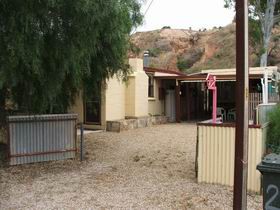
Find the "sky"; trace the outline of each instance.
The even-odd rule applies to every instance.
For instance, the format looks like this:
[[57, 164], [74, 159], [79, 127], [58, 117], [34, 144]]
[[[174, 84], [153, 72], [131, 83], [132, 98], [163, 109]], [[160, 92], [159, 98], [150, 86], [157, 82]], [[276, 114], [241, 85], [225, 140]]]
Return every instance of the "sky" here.
[[[234, 15], [234, 11], [229, 9], [224, 8], [224, 0], [154, 0], [152, 4], [145, 17], [143, 25], [138, 27], [136, 31], [147, 31], [151, 30], [160, 29], [164, 26], [169, 26], [174, 29], [187, 29], [190, 27], [195, 30], [206, 28], [209, 29], [214, 27], [225, 26], [232, 22]], [[143, 14], [147, 9], [152, 0], [146, 0], [142, 7]]]

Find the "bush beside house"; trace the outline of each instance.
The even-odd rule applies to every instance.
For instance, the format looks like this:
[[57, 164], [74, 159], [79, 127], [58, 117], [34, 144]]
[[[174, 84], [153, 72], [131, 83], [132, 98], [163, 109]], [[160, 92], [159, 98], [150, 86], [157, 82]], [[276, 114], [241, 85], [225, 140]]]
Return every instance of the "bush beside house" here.
[[267, 145], [268, 149], [275, 153], [280, 153], [280, 106], [277, 106], [274, 111], [272, 111], [269, 115], [270, 122], [267, 135]]

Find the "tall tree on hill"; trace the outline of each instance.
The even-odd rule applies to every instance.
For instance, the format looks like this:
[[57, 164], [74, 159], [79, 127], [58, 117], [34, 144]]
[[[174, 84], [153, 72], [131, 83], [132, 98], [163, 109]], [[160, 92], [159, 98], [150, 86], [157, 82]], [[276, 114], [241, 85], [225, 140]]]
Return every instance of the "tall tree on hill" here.
[[[267, 66], [268, 54], [270, 40], [273, 26], [277, 23], [280, 22], [280, 0], [251, 0], [249, 2], [250, 4], [249, 8], [250, 20], [251, 24], [250, 26], [253, 31], [253, 39], [254, 39], [260, 42], [262, 47], [261, 52], [260, 62], [260, 66]], [[235, 0], [225, 0], [225, 7], [233, 7], [235, 3]], [[259, 35], [261, 31], [261, 36], [259, 36]]]
[[[262, 47], [261, 51], [260, 64], [261, 67], [265, 67], [267, 66], [268, 53], [272, 30], [273, 26], [279, 21], [280, 17], [279, 18], [280, 12], [280, 0], [265, 0], [253, 0], [249, 0], [249, 13], [251, 21], [251, 28], [255, 31], [251, 34], [256, 37], [261, 37], [260, 42]], [[263, 102], [264, 104], [268, 103], [268, 81], [267, 72], [264, 68], [264, 77], [262, 80]], [[225, 7], [233, 6], [235, 0], [225, 0]], [[258, 36], [260, 33], [261, 30], [261, 36]]]
[[51, 0], [45, 1], [31, 0], [27, 1], [17, 0], [0, 0], [0, 107], [4, 107], [6, 101], [12, 101], [22, 112], [35, 113], [65, 113], [75, 97], [80, 90], [94, 91], [98, 82], [115, 74], [126, 75], [129, 71], [126, 59], [129, 35], [132, 29], [141, 23], [142, 17], [140, 10], [140, 0], [108, 0], [104, 1], [86, 0], [77, 0], [73, 1], [63, 0]]

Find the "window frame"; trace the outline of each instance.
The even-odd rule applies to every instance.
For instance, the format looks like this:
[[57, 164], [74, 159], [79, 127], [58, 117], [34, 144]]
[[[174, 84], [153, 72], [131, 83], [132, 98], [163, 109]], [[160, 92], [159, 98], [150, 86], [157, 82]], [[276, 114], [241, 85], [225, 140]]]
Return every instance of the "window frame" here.
[[148, 98], [150, 99], [154, 99], [155, 97], [155, 83], [154, 74], [148, 74], [148, 79], [149, 77], [148, 82]]

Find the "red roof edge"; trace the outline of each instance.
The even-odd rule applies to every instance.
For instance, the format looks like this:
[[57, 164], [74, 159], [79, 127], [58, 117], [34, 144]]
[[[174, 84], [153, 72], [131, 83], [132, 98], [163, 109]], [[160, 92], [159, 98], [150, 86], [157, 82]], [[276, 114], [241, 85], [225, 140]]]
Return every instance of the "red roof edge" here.
[[148, 67], [144, 67], [144, 71], [147, 72], [158, 72], [163, 73], [174, 74], [178, 76], [187, 76], [187, 74], [177, 71], [173, 70], [161, 69]]

